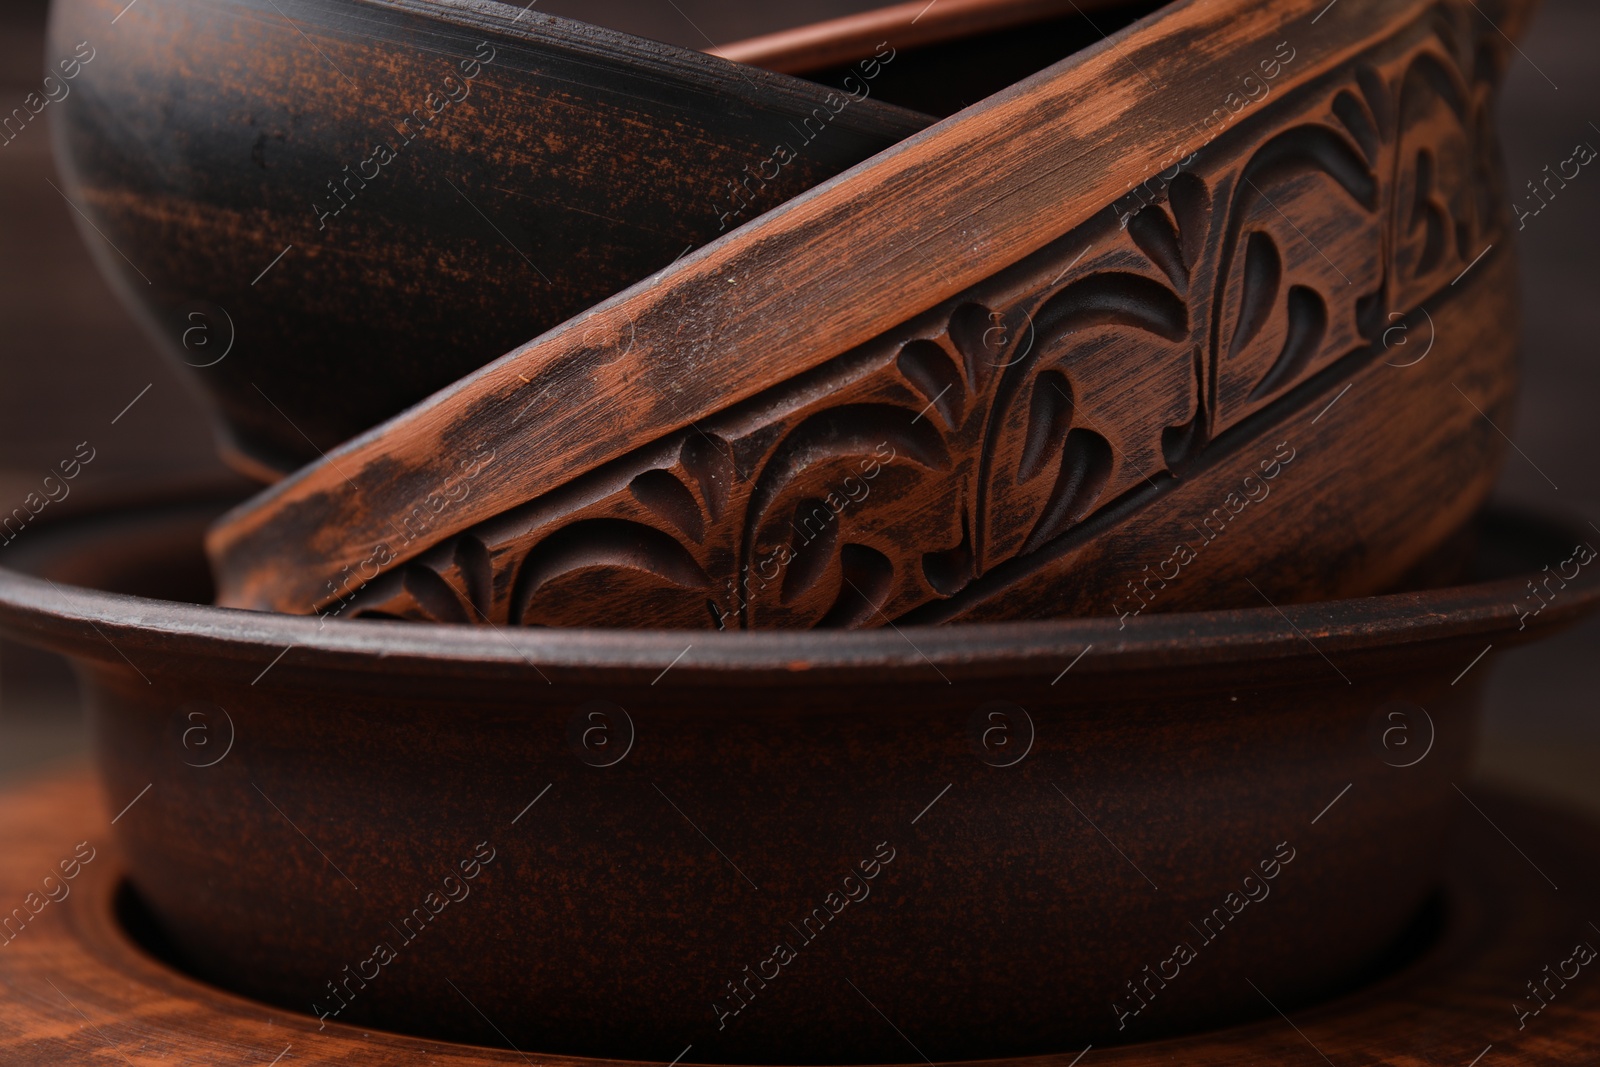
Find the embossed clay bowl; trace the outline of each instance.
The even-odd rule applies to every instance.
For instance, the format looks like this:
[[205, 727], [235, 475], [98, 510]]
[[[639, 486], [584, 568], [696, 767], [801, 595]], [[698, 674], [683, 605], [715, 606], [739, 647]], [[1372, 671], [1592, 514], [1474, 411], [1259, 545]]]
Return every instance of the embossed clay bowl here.
[[[55, 129], [66, 193], [88, 222], [83, 236], [116, 286], [214, 401], [231, 458], [266, 479], [290, 470], [749, 219], [926, 126], [931, 118], [866, 96], [848, 101], [826, 86], [512, 5], [431, 0], [174, 0], [134, 6], [113, 0], [54, 0], [49, 54], [71, 56], [80, 40], [95, 48]], [[728, 191], [810, 119], [806, 148], [739, 202]]]
[[[220, 521], [209, 540], [221, 605], [267, 610], [515, 627], [845, 628], [1261, 606], [1389, 592], [1482, 506], [1504, 455], [1517, 386], [1517, 285], [1492, 116], [1497, 82], [1514, 52], [1492, 22], [1469, 5], [1373, 0], [1335, 5], [1319, 23], [1310, 4], [1174, 4], [827, 181], [443, 390], [275, 484]], [[1245, 70], [1261, 100], [1200, 122], [1219, 83]], [[1193, 54], [1206, 63], [1163, 63], [1173, 88], [1157, 92], [1124, 57]], [[1157, 165], [1200, 126], [1211, 139], [1176, 165]], [[627, 323], [626, 342], [597, 342], [589, 322]], [[1514, 0], [1486, 13], [1524, 18]]]
[[106, 790], [132, 884], [185, 968], [220, 985], [327, 1021], [550, 1052], [666, 1062], [851, 1063], [934, 1061], [1066, 1051], [1228, 1023], [1333, 995], [1401, 962], [1420, 937], [1472, 740], [1478, 687], [1503, 649], [1575, 619], [1600, 601], [1600, 573], [1579, 529], [1502, 516], [1484, 523], [1479, 569], [1493, 576], [1468, 586], [1285, 608], [920, 628], [845, 634], [529, 631], [370, 621], [339, 622], [210, 608], [199, 537], [218, 505], [188, 504], [108, 516], [40, 534], [6, 559], [51, 579], [0, 569], [0, 631], [71, 657], [86, 684]]

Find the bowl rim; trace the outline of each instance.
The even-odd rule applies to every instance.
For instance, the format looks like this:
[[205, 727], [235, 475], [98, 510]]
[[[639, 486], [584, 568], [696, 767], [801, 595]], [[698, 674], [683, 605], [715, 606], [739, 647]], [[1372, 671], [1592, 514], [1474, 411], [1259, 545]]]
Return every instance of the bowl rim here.
[[[1527, 542], [1591, 544], [1585, 532], [1596, 528], [1575, 517], [1491, 507], [1483, 514], [1485, 539], [1517, 540], [1530, 569], [1516, 576], [1432, 590], [1291, 605], [1211, 611], [930, 626], [882, 627], [871, 630], [740, 632], [517, 628], [364, 619], [334, 620], [167, 601], [57, 583], [0, 565], [0, 630], [16, 640], [117, 667], [134, 666], [133, 650], [154, 670], [180, 670], [202, 658], [248, 664], [253, 673], [286, 660], [274, 680], [343, 671], [359, 676], [420, 674], [442, 678], [507, 676], [552, 682], [544, 667], [569, 680], [598, 674], [614, 684], [674, 682], [883, 682], [948, 683], [963, 678], [1116, 674], [1155, 668], [1203, 668], [1293, 660], [1350, 683], [1331, 655], [1415, 653], [1421, 647], [1492, 637], [1496, 645], [1519, 643], [1574, 622], [1600, 605], [1600, 567], [1584, 566], [1542, 612], [1519, 626], [1536, 549]], [[109, 544], [132, 522], [154, 530], [216, 512], [222, 502], [189, 498], [169, 503], [93, 512], [53, 525]], [[49, 553], [47, 543], [28, 554]]]
[[[715, 52], [668, 42], [581, 18], [533, 10], [509, 0], [334, 0], [351, 11], [372, 11], [427, 20], [438, 25], [440, 33], [497, 34], [506, 44], [550, 54], [559, 53], [587, 62], [627, 66], [638, 75], [670, 78], [705, 92], [707, 102], [732, 99], [805, 109], [816, 104], [831, 91], [831, 87], [798, 74], [774, 70], [723, 57]], [[890, 119], [932, 125], [940, 117], [871, 97], [872, 104], [863, 110], [883, 121]]]

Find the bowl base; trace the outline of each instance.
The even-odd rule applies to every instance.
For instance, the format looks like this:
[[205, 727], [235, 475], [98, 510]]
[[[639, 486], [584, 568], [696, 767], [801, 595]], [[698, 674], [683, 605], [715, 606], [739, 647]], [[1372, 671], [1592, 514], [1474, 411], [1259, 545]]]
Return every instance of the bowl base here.
[[[1600, 826], [1526, 801], [1490, 793], [1465, 804], [1436, 918], [1438, 934], [1409, 962], [1351, 995], [1286, 1017], [1265, 1009], [1262, 1021], [1213, 1033], [1093, 1051], [1095, 1067], [1147, 1067], [1174, 1062], [1237, 1067], [1294, 1062], [1472, 1062], [1490, 1047], [1528, 1067], [1571, 1063], [1573, 1051], [1600, 1040], [1600, 982], [1549, 980], [1545, 965], [1558, 969], [1577, 946], [1600, 942], [1582, 907], [1600, 885]], [[465, 1067], [532, 1063], [542, 1067], [570, 1064], [567, 1058], [430, 1041], [330, 1024], [246, 1000], [195, 981], [145, 951], [123, 925], [138, 909], [122, 892], [123, 872], [92, 777], [78, 771], [9, 791], [0, 807], [0, 899], [39, 908], [21, 928], [8, 928], [0, 943], [0, 982], [17, 994], [0, 1001], [0, 1061], [20, 1067], [87, 1061], [107, 1051], [207, 1063], [267, 1064], [292, 1057], [297, 1064], [430, 1062]], [[90, 855], [60, 900], [40, 904], [41, 872], [54, 870], [63, 856]], [[1028, 1067], [1072, 1067], [1088, 1049], [1031, 1059]], [[1550, 981], [1547, 1011], [1525, 991], [1529, 980]]]

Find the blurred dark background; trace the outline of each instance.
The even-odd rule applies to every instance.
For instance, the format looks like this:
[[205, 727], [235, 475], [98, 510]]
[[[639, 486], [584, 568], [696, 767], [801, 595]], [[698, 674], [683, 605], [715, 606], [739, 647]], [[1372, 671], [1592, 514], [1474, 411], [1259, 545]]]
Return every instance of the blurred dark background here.
[[[0, 150], [0, 500], [19, 501], [86, 438], [97, 456], [72, 487], [71, 508], [92, 508], [169, 487], [223, 477], [199, 401], [118, 303], [94, 269], [55, 181], [47, 131], [37, 122]], [[1525, 457], [1513, 451], [1500, 487], [1505, 500], [1580, 513], [1600, 526], [1600, 471], [1594, 460], [1600, 424], [1590, 406], [1600, 400], [1600, 366], [1593, 339], [1600, 324], [1595, 253], [1600, 247], [1600, 176], [1585, 172], [1518, 235], [1524, 306], [1524, 391], [1512, 436]], [[1510, 653], [1492, 652], [1475, 669], [1490, 674], [1489, 707], [1477, 773], [1480, 778], [1586, 807], [1600, 818], [1600, 620], [1535, 647]], [[1584, 0], [1548, 0], [1511, 73], [1501, 121], [1513, 191], [1584, 142], [1600, 147], [1600, 69], [1591, 56], [1600, 35], [1600, 7]], [[82, 758], [86, 738], [71, 676], [58, 661], [8, 645], [0, 647], [0, 784]], [[607, 23], [626, 5], [641, 32], [694, 48], [719, 43], [869, 6], [861, 0], [810, 0], [782, 7], [717, 0], [662, 0], [648, 21], [637, 21], [638, 0], [561, 0], [540, 3], [537, 10]], [[38, 87], [43, 73], [44, 0], [6, 0], [0, 7], [0, 101], [8, 109]], [[114, 426], [109, 421], [139, 397]]]

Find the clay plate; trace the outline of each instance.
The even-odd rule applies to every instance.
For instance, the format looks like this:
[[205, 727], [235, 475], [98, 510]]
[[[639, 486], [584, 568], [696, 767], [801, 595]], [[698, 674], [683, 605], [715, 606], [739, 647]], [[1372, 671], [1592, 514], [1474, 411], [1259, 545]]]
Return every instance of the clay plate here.
[[1575, 619], [1600, 601], [1600, 572], [1579, 528], [1501, 517], [1484, 526], [1483, 581], [1461, 587], [1291, 608], [798, 635], [533, 630], [356, 621], [336, 624], [125, 595], [206, 598], [200, 535], [215, 505], [117, 515], [34, 539], [27, 562], [51, 580], [0, 571], [0, 626], [11, 636], [68, 654], [86, 679], [107, 793], [138, 812], [116, 823], [131, 882], [186, 968], [246, 994], [339, 1022], [481, 1041], [485, 1017], [517, 1048], [667, 1062], [690, 1044], [699, 1063], [865, 1063], [909, 1060], [902, 1032], [932, 1061], [1053, 1052], [1212, 1027], [1262, 1011], [1246, 976], [1287, 1011], [1352, 986], [1393, 950], [1436, 887], [1472, 738], [1481, 657]]

